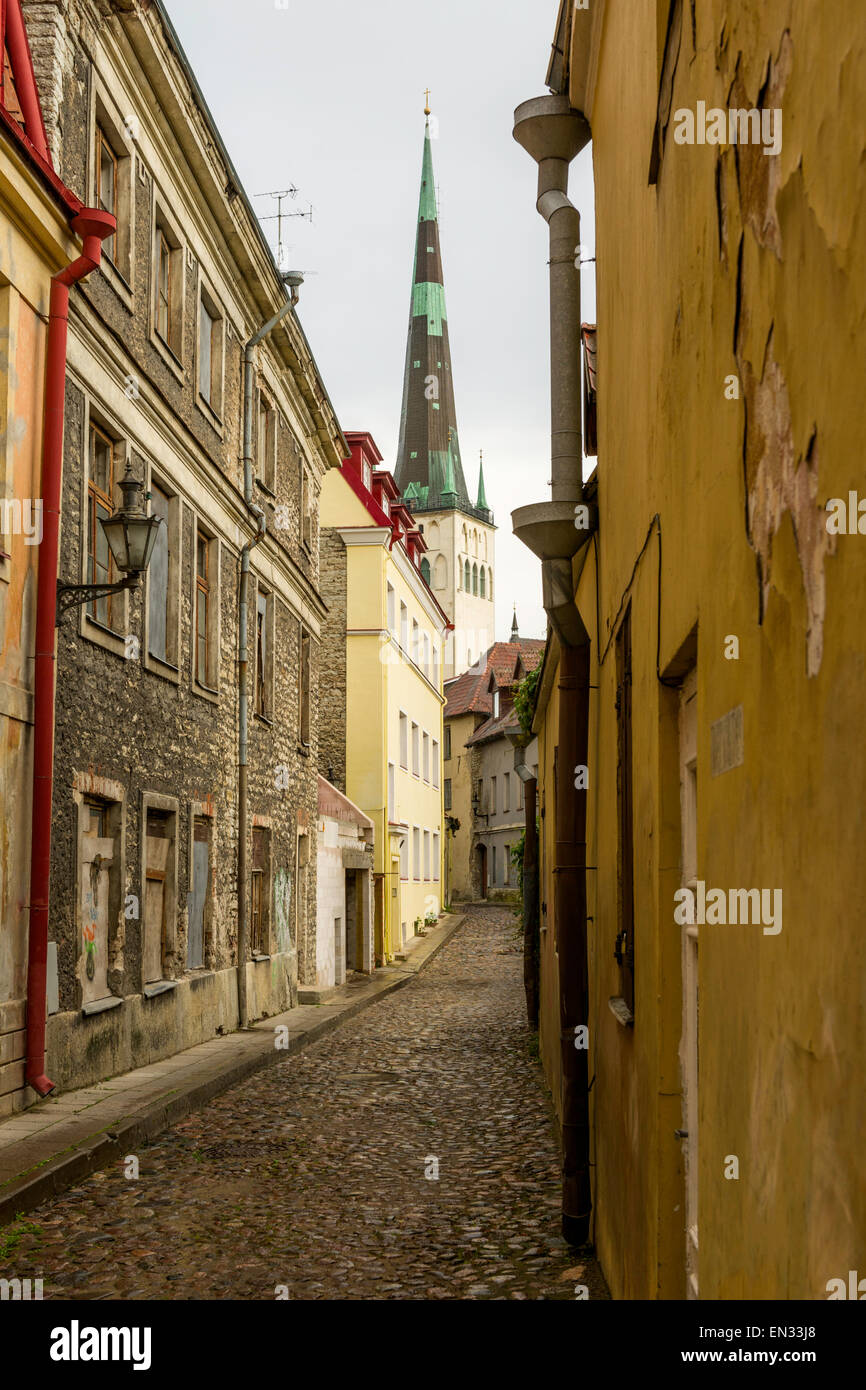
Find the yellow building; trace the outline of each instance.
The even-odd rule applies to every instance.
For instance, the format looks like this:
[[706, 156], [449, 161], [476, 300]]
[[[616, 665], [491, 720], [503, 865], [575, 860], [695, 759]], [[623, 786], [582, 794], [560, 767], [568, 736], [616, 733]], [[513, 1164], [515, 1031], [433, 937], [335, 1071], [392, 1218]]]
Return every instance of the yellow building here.
[[322, 772], [374, 822], [375, 959], [380, 964], [393, 959], [428, 916], [438, 916], [442, 905], [442, 774], [443, 650], [449, 623], [419, 569], [426, 543], [388, 472], [376, 468], [382, 459], [369, 433], [346, 434], [352, 453], [340, 471], [332, 470], [324, 479], [321, 500], [321, 584], [330, 611], [323, 644], [320, 704], [320, 764]]
[[[822, 1299], [863, 1260], [866, 1003], [862, 900], [866, 550], [860, 433], [866, 257], [866, 170], [860, 157], [866, 44], [860, 4], [793, 5], [784, 0], [710, 0], [701, 6], [610, 0], [584, 10], [562, 3], [546, 95], [517, 108], [514, 135], [540, 166], [539, 190], [527, 163], [527, 192], [548, 222], [552, 310], [553, 496], [514, 513], [515, 532], [541, 559], [550, 632], [536, 709], [541, 801], [541, 1054], [561, 1119], [565, 1149], [564, 1230], [574, 1238], [592, 1237], [614, 1298]], [[597, 401], [586, 383], [587, 425], [597, 408], [597, 471], [581, 483], [580, 273], [567, 263], [581, 239], [579, 214], [566, 197], [569, 163], [591, 137], [595, 184], [597, 281]]]

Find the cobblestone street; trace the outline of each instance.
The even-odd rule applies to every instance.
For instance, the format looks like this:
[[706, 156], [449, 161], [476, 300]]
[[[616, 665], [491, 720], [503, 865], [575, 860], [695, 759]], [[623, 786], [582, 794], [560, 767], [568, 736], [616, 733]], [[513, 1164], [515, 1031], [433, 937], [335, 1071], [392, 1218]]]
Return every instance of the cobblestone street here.
[[45, 1299], [272, 1299], [281, 1284], [292, 1299], [575, 1299], [575, 1284], [585, 1284], [591, 1298], [608, 1297], [596, 1265], [577, 1256], [560, 1238], [558, 1157], [550, 1103], [525, 1022], [518, 920], [508, 910], [488, 908], [475, 912], [420, 977], [305, 1051], [254, 1075], [140, 1151], [138, 1179], [126, 1178], [123, 1165], [95, 1175], [0, 1233], [0, 1275], [43, 1279]]

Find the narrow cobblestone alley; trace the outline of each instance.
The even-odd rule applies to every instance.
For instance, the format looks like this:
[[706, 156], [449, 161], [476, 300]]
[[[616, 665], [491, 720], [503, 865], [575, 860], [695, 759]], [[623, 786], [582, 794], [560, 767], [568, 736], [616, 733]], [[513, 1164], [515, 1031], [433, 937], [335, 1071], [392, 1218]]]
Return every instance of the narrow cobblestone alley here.
[[417, 1299], [492, 1298], [574, 1300], [576, 1284], [587, 1285], [590, 1298], [608, 1297], [597, 1266], [572, 1252], [560, 1237], [558, 1156], [551, 1108], [525, 1022], [521, 950], [516, 919], [506, 908], [478, 909], [419, 978], [301, 1053], [260, 1072], [167, 1132], [139, 1153], [139, 1177], [126, 1178], [123, 1165], [95, 1175], [0, 1233], [0, 1273], [43, 1278], [45, 1299], [274, 1299], [281, 1284], [292, 1299]]

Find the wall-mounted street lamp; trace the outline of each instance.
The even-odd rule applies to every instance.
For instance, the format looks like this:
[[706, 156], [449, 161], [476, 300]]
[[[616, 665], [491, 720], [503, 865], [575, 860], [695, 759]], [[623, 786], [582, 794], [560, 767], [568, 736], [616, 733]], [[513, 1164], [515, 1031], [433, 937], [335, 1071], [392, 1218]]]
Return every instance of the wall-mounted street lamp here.
[[99, 518], [116, 570], [127, 577], [112, 584], [83, 584], [71, 585], [57, 582], [57, 625], [64, 613], [71, 608], [111, 594], [138, 587], [142, 575], [150, 563], [162, 518], [146, 513], [142, 496], [144, 484], [132, 476], [129, 460], [126, 473], [119, 485], [124, 498], [122, 504], [109, 518]]
[[487, 824], [489, 818], [489, 814], [485, 813], [480, 810], [481, 802], [476, 793], [472, 799], [472, 807], [473, 815], [476, 820], [483, 818]]

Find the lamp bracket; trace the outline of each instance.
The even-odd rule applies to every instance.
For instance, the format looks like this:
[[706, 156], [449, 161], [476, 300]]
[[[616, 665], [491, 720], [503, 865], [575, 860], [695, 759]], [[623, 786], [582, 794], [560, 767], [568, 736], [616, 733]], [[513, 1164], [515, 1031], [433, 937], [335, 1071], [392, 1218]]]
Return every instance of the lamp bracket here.
[[73, 608], [93, 600], [139, 587], [140, 573], [134, 572], [121, 581], [111, 584], [80, 584], [74, 585], [58, 582], [57, 593], [56, 626], [59, 626], [63, 614]]

